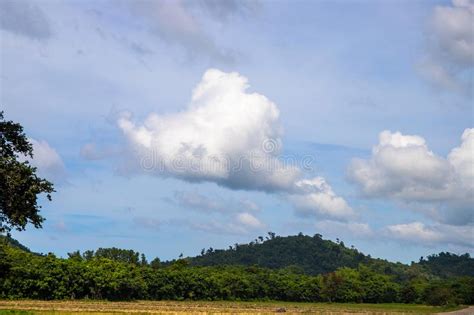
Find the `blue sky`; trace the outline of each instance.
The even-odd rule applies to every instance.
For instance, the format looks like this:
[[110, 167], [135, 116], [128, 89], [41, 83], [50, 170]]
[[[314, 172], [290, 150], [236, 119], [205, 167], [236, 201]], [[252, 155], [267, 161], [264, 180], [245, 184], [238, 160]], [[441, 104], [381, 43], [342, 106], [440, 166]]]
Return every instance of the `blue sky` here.
[[[408, 262], [438, 251], [474, 252], [473, 205], [474, 180], [472, 79], [474, 60], [473, 22], [474, 4], [471, 0], [439, 1], [152, 1], [61, 1], [5, 0], [0, 3], [1, 82], [0, 89], [1, 107], [7, 118], [22, 123], [35, 148], [35, 162], [41, 174], [55, 181], [56, 192], [51, 203], [43, 201], [44, 229], [30, 229], [13, 235], [35, 251], [64, 255], [68, 252], [110, 246], [136, 249], [151, 258], [172, 259], [180, 255], [197, 255], [203, 247], [223, 248], [238, 242], [247, 242], [271, 230], [280, 235], [321, 233], [325, 238], [339, 238], [373, 256]], [[207, 163], [216, 155], [235, 165], [239, 159], [278, 167], [255, 170], [251, 168], [193, 170], [190, 163]], [[165, 168], [144, 169], [143, 161], [150, 157]], [[185, 166], [177, 170], [175, 163], [179, 157]]]

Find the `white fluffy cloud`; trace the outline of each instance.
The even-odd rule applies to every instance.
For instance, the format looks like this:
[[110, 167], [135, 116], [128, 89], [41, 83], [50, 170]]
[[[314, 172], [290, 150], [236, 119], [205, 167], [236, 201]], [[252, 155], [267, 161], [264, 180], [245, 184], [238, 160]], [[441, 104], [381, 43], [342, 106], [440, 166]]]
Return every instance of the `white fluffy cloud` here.
[[158, 176], [170, 176], [190, 181], [209, 181], [233, 189], [259, 190], [269, 192], [280, 192], [288, 195], [289, 200], [295, 203], [296, 208], [312, 214], [344, 220], [346, 215], [353, 215], [352, 210], [342, 198], [337, 196], [323, 178], [319, 177], [311, 180], [303, 180], [301, 170], [293, 165], [287, 165], [278, 158], [282, 143], [282, 130], [279, 123], [279, 111], [276, 105], [262, 94], [246, 92], [249, 86], [246, 78], [235, 72], [227, 73], [211, 68], [203, 76], [201, 81], [193, 91], [191, 101], [187, 109], [178, 113], [165, 115], [150, 114], [142, 125], [138, 125], [132, 121], [130, 113], [118, 119], [118, 125], [128, 139], [135, 153], [135, 161], [141, 169]]
[[317, 177], [312, 179], [298, 180], [295, 184], [300, 194], [293, 194], [288, 197], [295, 206], [298, 213], [305, 215], [314, 215], [320, 217], [333, 218], [345, 221], [349, 219], [354, 218], [355, 214], [353, 210], [344, 199], [336, 195], [330, 186], [323, 177]]
[[202, 80], [194, 90], [188, 109], [179, 113], [160, 116], [156, 114], [150, 114], [142, 126], [137, 126], [126, 116], [119, 119], [119, 126], [140, 154], [142, 166], [156, 172], [192, 181], [212, 181], [231, 188], [264, 190], [268, 191], [289, 189], [299, 175], [299, 170], [282, 164], [277, 158], [280, 143], [281, 129], [278, 123], [279, 112], [275, 104], [262, 95], [255, 93], [247, 93], [248, 81], [237, 73], [225, 73], [211, 68], [204, 75]]
[[474, 15], [474, 0], [454, 0], [451, 6], [436, 6], [430, 19], [428, 33], [429, 31], [428, 44], [429, 49], [424, 61], [420, 64], [419, 69], [423, 76], [436, 84], [452, 90], [464, 91], [470, 88], [470, 82], [465, 82], [465, 71], [471, 71], [474, 64], [474, 29], [473, 25]]
[[31, 159], [31, 164], [38, 168], [39, 174], [46, 177], [49, 179], [56, 180], [60, 180], [64, 178], [66, 172], [64, 164], [61, 158], [55, 149], [50, 146], [46, 141], [42, 140], [36, 140], [30, 138], [29, 140], [33, 147], [33, 159]]
[[468, 224], [473, 222], [474, 186], [474, 129], [466, 129], [462, 136], [462, 144], [451, 151], [447, 158], [439, 157], [430, 150], [422, 137], [416, 136], [404, 135], [398, 132], [383, 131], [379, 137], [379, 144], [373, 148], [371, 159], [367, 160], [356, 159], [352, 161], [348, 171], [350, 179], [359, 186], [364, 195], [371, 197], [386, 197], [418, 204], [425, 204], [435, 208], [434, 215], [437, 220], [448, 223], [457, 224]]
[[455, 226], [442, 224], [426, 225], [420, 222], [412, 222], [410, 223], [393, 225], [387, 226], [383, 232], [391, 238], [406, 242], [424, 245], [452, 244], [452, 245], [468, 247], [472, 248], [474, 237], [474, 228], [472, 225], [462, 226]]
[[256, 217], [251, 214], [247, 212], [242, 212], [237, 215], [237, 221], [244, 226], [248, 228], [252, 228], [252, 229], [264, 227], [264, 226]]

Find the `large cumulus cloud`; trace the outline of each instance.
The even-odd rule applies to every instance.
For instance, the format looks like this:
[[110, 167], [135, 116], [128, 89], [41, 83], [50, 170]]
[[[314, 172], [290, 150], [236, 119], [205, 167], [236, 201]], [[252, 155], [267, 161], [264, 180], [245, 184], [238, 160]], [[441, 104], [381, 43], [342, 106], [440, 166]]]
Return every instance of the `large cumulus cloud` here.
[[437, 155], [430, 150], [422, 137], [402, 134], [398, 132], [383, 131], [379, 137], [379, 144], [372, 149], [372, 157], [368, 160], [357, 159], [352, 161], [348, 171], [350, 179], [358, 185], [362, 193], [369, 197], [386, 197], [413, 204], [418, 208], [429, 207], [432, 218], [441, 222], [460, 225], [473, 223], [474, 185], [474, 129], [466, 129], [463, 133], [460, 146], [453, 149], [446, 158]]
[[279, 159], [282, 142], [282, 131], [279, 121], [279, 111], [276, 105], [262, 94], [248, 92], [249, 84], [246, 78], [235, 72], [227, 73], [211, 68], [203, 76], [201, 81], [193, 91], [191, 101], [186, 110], [173, 114], [164, 115], [150, 114], [142, 124], [136, 124], [129, 115], [122, 116], [118, 121], [119, 126], [129, 141], [134, 153], [135, 161], [141, 169], [158, 176], [169, 176], [195, 182], [208, 181], [233, 189], [255, 190], [282, 193], [295, 203], [297, 209], [304, 209], [307, 213], [340, 219], [347, 215], [353, 215], [353, 211], [342, 198], [337, 196], [323, 178], [304, 179], [300, 168], [290, 165]]
[[143, 167], [148, 168], [154, 172], [193, 181], [211, 181], [230, 188], [241, 189], [250, 189], [270, 191], [290, 189], [300, 172], [295, 167], [283, 165], [277, 158], [281, 141], [281, 129], [278, 122], [279, 112], [275, 104], [262, 95], [255, 93], [247, 93], [247, 79], [236, 73], [226, 73], [212, 69], [206, 72], [198, 86], [194, 89], [191, 102], [186, 110], [175, 114], [165, 115], [150, 114], [142, 126], [134, 124], [129, 117], [121, 117], [118, 122], [120, 128], [129, 139], [139, 155]]

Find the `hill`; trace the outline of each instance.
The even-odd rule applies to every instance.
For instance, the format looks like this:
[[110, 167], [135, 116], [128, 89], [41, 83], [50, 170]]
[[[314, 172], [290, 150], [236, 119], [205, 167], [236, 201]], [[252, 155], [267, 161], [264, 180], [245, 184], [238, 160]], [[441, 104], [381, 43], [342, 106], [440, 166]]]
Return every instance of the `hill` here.
[[0, 244], [5, 244], [10, 246], [27, 252], [31, 252], [30, 249], [22, 244], [17, 240], [8, 236], [0, 235]]
[[370, 256], [366, 256], [355, 249], [346, 248], [343, 242], [337, 243], [327, 240], [322, 239], [321, 235], [317, 234], [312, 237], [301, 234], [294, 236], [288, 236], [284, 237], [278, 236], [270, 232], [267, 238], [260, 237], [248, 244], [236, 244], [228, 249], [224, 250], [215, 250], [211, 248], [207, 250], [203, 250], [200, 256], [190, 258], [191, 265], [198, 266], [235, 265], [257, 265], [263, 267], [274, 269], [289, 267], [298, 268], [305, 273], [312, 274], [321, 274], [333, 271], [340, 267], [356, 267], [361, 263], [367, 263], [371, 260]]
[[225, 250], [203, 249], [200, 256], [189, 258], [190, 264], [196, 266], [240, 265], [249, 266], [253, 265], [273, 269], [288, 268], [299, 269], [306, 274], [323, 274], [332, 272], [342, 267], [356, 268], [362, 263], [381, 273], [393, 275], [400, 279], [410, 277], [410, 270], [415, 270], [418, 274], [422, 273], [444, 278], [455, 276], [474, 276], [474, 259], [467, 254], [459, 255], [444, 253], [429, 256], [425, 259], [421, 259], [419, 263], [414, 263], [410, 266], [402, 263], [395, 263], [380, 259], [373, 258], [360, 252], [356, 249], [346, 247], [343, 242], [335, 242], [323, 239], [321, 235], [308, 236], [301, 234], [283, 237], [270, 232], [266, 238], [260, 237], [248, 244], [236, 244]]
[[425, 259], [421, 258], [418, 264], [421, 266], [431, 274], [444, 278], [458, 276], [469, 276], [474, 277], [474, 259], [468, 254], [458, 255], [447, 252], [441, 252], [441, 253], [429, 256]]

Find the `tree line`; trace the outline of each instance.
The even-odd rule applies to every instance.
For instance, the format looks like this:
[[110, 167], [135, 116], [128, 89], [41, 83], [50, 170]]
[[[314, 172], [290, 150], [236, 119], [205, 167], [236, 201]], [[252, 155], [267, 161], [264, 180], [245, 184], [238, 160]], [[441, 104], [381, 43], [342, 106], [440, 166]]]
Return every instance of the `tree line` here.
[[387, 303], [392, 302], [415, 303], [423, 303], [435, 305], [460, 304], [472, 304], [474, 295], [474, 278], [468, 276], [444, 278], [413, 270], [404, 277], [380, 272], [376, 265], [359, 264], [356, 268], [341, 267], [332, 272], [315, 275], [308, 274], [296, 266], [274, 269], [252, 266], [223, 265], [219, 266], [192, 266], [189, 259], [179, 259], [171, 262], [161, 263], [158, 258], [148, 262], [145, 256], [133, 251], [114, 248], [91, 251], [70, 253], [68, 258], [58, 258], [53, 254], [39, 255], [2, 242], [0, 246], [0, 298], [15, 299], [23, 298], [40, 299], [97, 299], [120, 300], [146, 299], [151, 300], [269, 300], [323, 302]]

